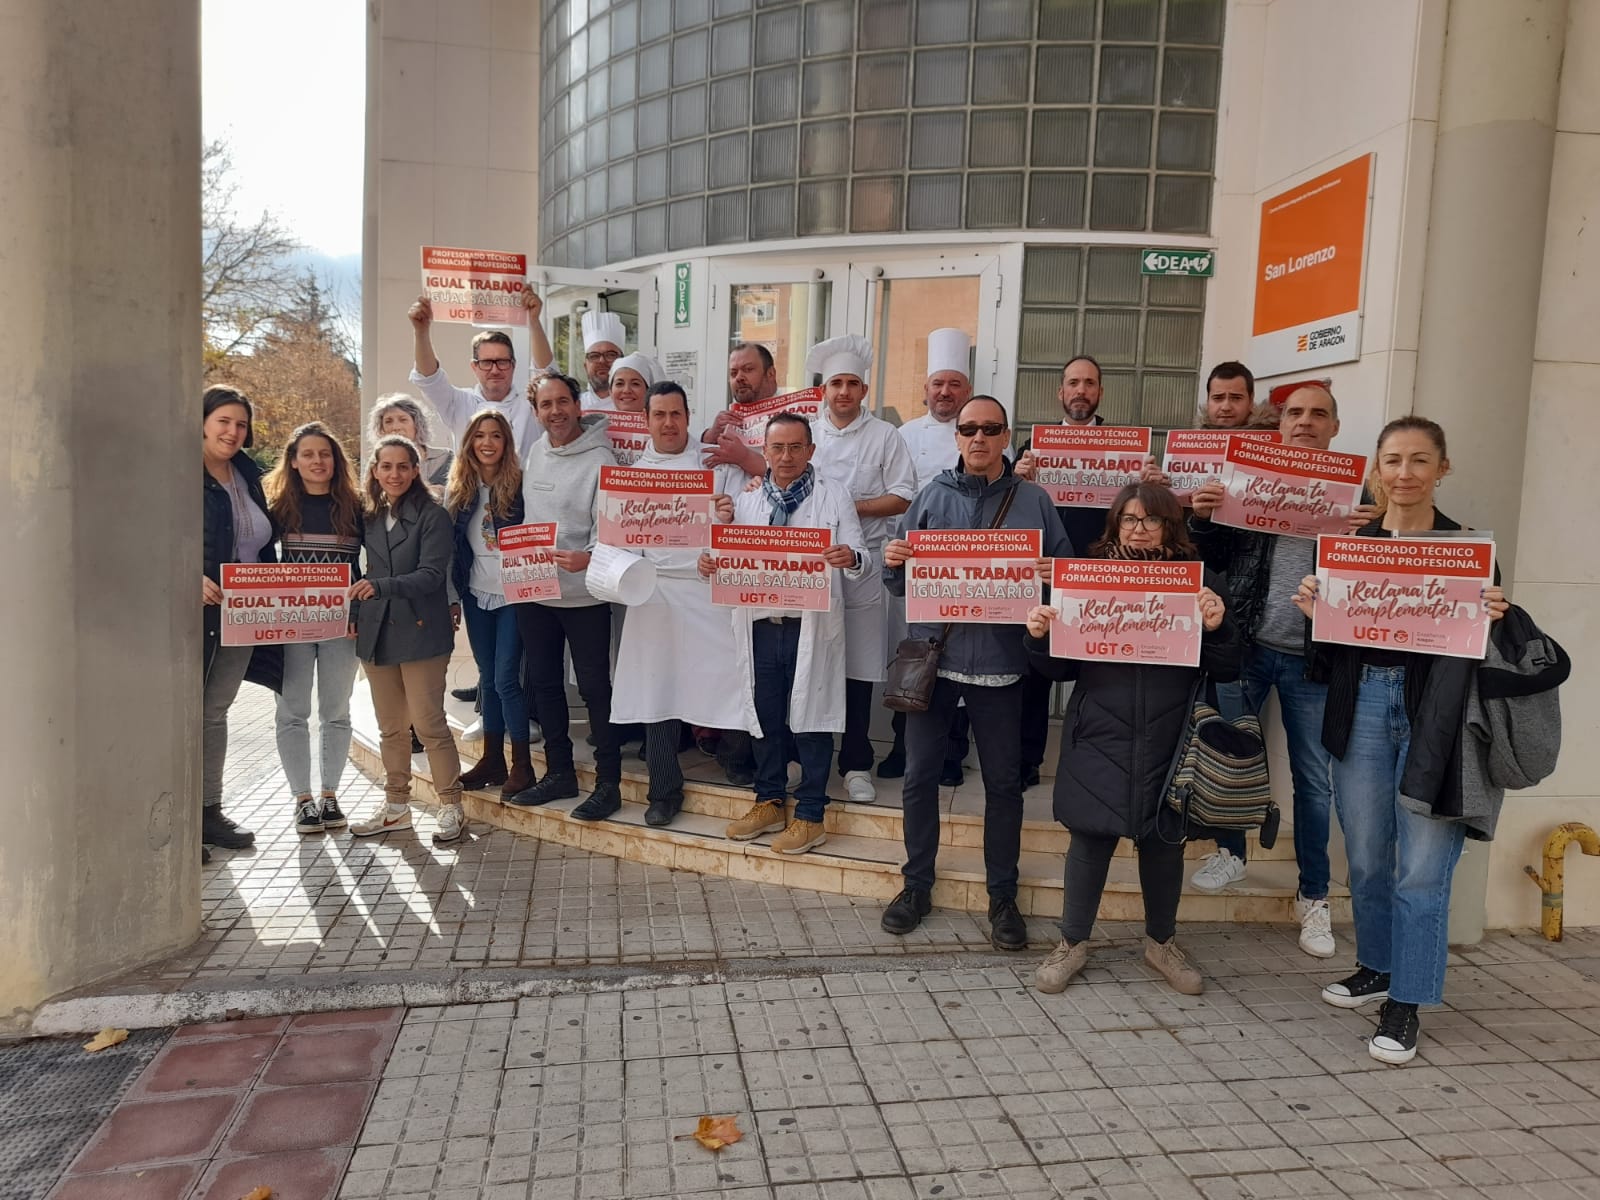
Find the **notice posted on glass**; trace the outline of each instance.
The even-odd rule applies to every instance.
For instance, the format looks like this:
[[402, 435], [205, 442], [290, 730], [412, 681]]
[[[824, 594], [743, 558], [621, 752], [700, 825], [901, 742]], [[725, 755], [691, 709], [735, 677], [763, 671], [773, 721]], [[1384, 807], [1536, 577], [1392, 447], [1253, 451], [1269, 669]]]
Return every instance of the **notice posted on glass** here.
[[1225, 496], [1210, 518], [1221, 525], [1311, 539], [1325, 533], [1347, 533], [1350, 517], [1360, 505], [1367, 460], [1365, 456], [1251, 439], [1232, 438], [1225, 452], [1222, 479]]
[[346, 564], [223, 564], [221, 568], [222, 609], [221, 644], [227, 646], [326, 641], [346, 636], [349, 624], [350, 567]]
[[728, 409], [736, 419], [735, 423], [746, 446], [759, 449], [764, 445], [766, 427], [771, 418], [780, 413], [792, 413], [810, 422], [816, 419], [822, 408], [822, 393], [820, 388], [812, 387], [748, 403], [733, 402]]
[[1152, 432], [1150, 427], [1054, 425], [1033, 425], [1030, 448], [1036, 466], [1034, 481], [1050, 494], [1053, 504], [1064, 507], [1108, 508], [1122, 487], [1140, 480], [1150, 454]]
[[1319, 536], [1315, 568], [1320, 587], [1313, 608], [1312, 637], [1323, 642], [1477, 659], [1485, 656], [1490, 619], [1482, 591], [1493, 583], [1495, 548], [1491, 540], [1412, 538], [1362, 538], [1338, 535]]
[[907, 535], [914, 555], [905, 566], [906, 619], [908, 623], [1024, 623], [1028, 610], [1043, 601], [1037, 561], [1042, 554], [1042, 532], [1036, 529], [996, 530], [914, 530]]
[[1278, 432], [1268, 430], [1241, 432], [1226, 430], [1174, 430], [1167, 432], [1161, 469], [1170, 478], [1169, 486], [1182, 504], [1191, 504], [1194, 493], [1210, 479], [1221, 479], [1225, 466], [1225, 455], [1231, 439], [1237, 437], [1268, 441], [1278, 441]]
[[654, 470], [604, 466], [600, 468], [597, 531], [599, 543], [630, 550], [673, 548], [705, 548], [710, 545], [714, 472], [707, 470]]
[[561, 591], [560, 579], [551, 553], [556, 547], [557, 525], [553, 521], [510, 526], [499, 530], [497, 538], [501, 556], [502, 589], [508, 602], [519, 603], [559, 598]]
[[421, 251], [423, 292], [432, 303], [436, 320], [454, 323], [521, 326], [527, 325], [527, 310], [523, 307], [522, 294], [526, 287], [527, 263], [524, 254], [448, 247], [422, 246]]
[[714, 565], [711, 586], [711, 601], [718, 605], [792, 611], [826, 611], [830, 606], [833, 568], [822, 557], [830, 545], [830, 533], [827, 529], [717, 524], [712, 527], [710, 550]]
[[1062, 558], [1053, 561], [1051, 603], [1058, 611], [1049, 633], [1050, 654], [1057, 657], [1165, 666], [1198, 666], [1203, 630], [1198, 599], [1203, 580], [1203, 564], [1191, 561], [1132, 560]]

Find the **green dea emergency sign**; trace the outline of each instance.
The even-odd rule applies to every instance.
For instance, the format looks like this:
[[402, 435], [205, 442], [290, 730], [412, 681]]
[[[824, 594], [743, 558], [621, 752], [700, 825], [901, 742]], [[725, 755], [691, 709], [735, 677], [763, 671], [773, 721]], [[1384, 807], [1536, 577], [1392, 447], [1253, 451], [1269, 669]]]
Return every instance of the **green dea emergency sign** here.
[[1214, 250], [1166, 249], [1155, 248], [1142, 250], [1140, 259], [1142, 275], [1200, 277], [1212, 277], [1214, 265]]

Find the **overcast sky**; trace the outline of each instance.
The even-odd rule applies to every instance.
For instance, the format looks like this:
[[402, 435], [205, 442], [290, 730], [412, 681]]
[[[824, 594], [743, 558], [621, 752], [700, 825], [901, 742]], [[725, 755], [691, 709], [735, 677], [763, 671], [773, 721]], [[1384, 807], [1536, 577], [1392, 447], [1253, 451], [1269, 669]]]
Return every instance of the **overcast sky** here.
[[365, 77], [365, 4], [360, 0], [203, 0], [203, 125], [205, 139], [226, 138], [231, 147], [238, 188], [236, 204], [246, 218], [271, 209], [308, 248], [337, 257], [361, 252]]

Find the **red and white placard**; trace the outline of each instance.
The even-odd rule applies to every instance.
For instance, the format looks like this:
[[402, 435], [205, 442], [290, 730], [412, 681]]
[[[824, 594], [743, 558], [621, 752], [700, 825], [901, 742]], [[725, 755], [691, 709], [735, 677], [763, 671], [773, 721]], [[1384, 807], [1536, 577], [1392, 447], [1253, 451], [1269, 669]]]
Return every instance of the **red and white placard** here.
[[650, 446], [650, 437], [645, 414], [628, 412], [608, 411], [603, 413], [607, 420], [606, 435], [612, 447], [617, 464], [625, 467], [633, 465]]
[[707, 470], [659, 470], [603, 466], [600, 470], [597, 521], [597, 540], [603, 544], [635, 551], [652, 548], [704, 548], [710, 545], [714, 472]]
[[448, 247], [422, 246], [421, 252], [423, 292], [432, 303], [435, 320], [457, 323], [523, 326], [527, 324], [527, 312], [522, 303], [522, 293], [526, 287], [526, 255], [513, 253]]
[[1198, 598], [1203, 580], [1203, 564], [1192, 561], [1098, 559], [1055, 559], [1052, 575], [1052, 604], [1059, 612], [1050, 629], [1050, 654], [1059, 657], [1149, 665], [1198, 666], [1203, 629]]
[[273, 643], [303, 643], [330, 640], [346, 636], [349, 624], [350, 569], [349, 564], [283, 563], [222, 564], [221, 645], [242, 646]]
[[1195, 430], [1174, 430], [1167, 432], [1161, 469], [1169, 478], [1169, 486], [1182, 503], [1189, 504], [1194, 493], [1209, 479], [1220, 479], [1225, 465], [1225, 453], [1232, 437], [1241, 437], [1275, 442], [1280, 437], [1276, 431], [1264, 430], [1246, 432], [1222, 429], [1199, 429]]
[[1030, 448], [1037, 469], [1033, 479], [1050, 494], [1053, 504], [1066, 507], [1108, 508], [1122, 487], [1139, 481], [1149, 457], [1152, 430], [1148, 427], [1054, 425], [1033, 425]]
[[827, 529], [717, 524], [711, 530], [711, 551], [716, 566], [710, 582], [712, 603], [725, 606], [804, 611], [825, 611], [830, 607], [832, 571], [823, 557], [831, 542]]
[[766, 427], [771, 418], [780, 413], [792, 413], [809, 422], [815, 420], [822, 408], [822, 393], [820, 388], [812, 387], [748, 403], [734, 402], [728, 409], [735, 416], [737, 426], [746, 445], [759, 450], [764, 444]]
[[1034, 529], [916, 530], [908, 534], [914, 557], [904, 566], [907, 623], [1024, 623], [1028, 610], [1043, 601], [1037, 562], [1042, 552], [1042, 531]]
[[1224, 498], [1210, 519], [1222, 525], [1310, 539], [1324, 533], [1347, 533], [1348, 518], [1360, 504], [1367, 460], [1365, 456], [1250, 439], [1233, 438], [1224, 454]]
[[1414, 537], [1382, 538], [1324, 535], [1318, 538], [1316, 565], [1319, 588], [1313, 608], [1312, 638], [1323, 642], [1478, 659], [1485, 656], [1490, 617], [1481, 592], [1493, 582], [1495, 548], [1492, 540]]
[[561, 589], [557, 568], [550, 553], [556, 546], [557, 525], [551, 521], [506, 527], [498, 531], [497, 539], [501, 555], [502, 586], [506, 599], [513, 604], [559, 598]]

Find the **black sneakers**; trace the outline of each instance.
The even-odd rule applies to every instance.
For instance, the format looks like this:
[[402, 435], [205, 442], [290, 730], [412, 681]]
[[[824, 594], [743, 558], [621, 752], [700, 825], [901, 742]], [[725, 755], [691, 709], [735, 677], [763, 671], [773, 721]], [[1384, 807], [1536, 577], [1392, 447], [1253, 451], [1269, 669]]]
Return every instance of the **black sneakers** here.
[[610, 781], [598, 781], [593, 791], [585, 801], [574, 809], [570, 815], [576, 819], [593, 822], [609, 818], [621, 809], [623, 803], [618, 784]]
[[991, 942], [995, 949], [1013, 951], [1026, 949], [1028, 942], [1027, 927], [1014, 898], [1010, 897], [992, 898], [989, 908], [989, 919], [991, 926]]
[[248, 848], [254, 845], [254, 834], [241, 828], [233, 821], [222, 813], [220, 806], [205, 806], [203, 810], [202, 835], [201, 840], [204, 845], [231, 850]]
[[340, 808], [336, 796], [330, 795], [323, 795], [320, 800], [322, 824], [325, 830], [336, 830], [345, 828], [349, 821]]
[[574, 771], [555, 771], [548, 773], [531, 787], [510, 797], [508, 802], [514, 805], [528, 807], [539, 806], [561, 799], [573, 798], [579, 795], [579, 787]]
[[1389, 999], [1385, 1001], [1379, 1015], [1378, 1028], [1369, 1042], [1369, 1054], [1376, 1060], [1395, 1065], [1407, 1063], [1415, 1056], [1420, 1024], [1417, 1006]]
[[931, 912], [931, 897], [928, 890], [907, 886], [887, 906], [881, 918], [881, 928], [888, 933], [902, 935], [909, 933], [918, 927], [922, 918]]
[[1372, 1002], [1388, 1000], [1389, 973], [1381, 973], [1358, 964], [1356, 971], [1347, 978], [1325, 986], [1321, 994], [1324, 1001], [1337, 1007], [1354, 1009]]
[[323, 832], [325, 828], [322, 805], [318, 799], [307, 796], [297, 801], [295, 827], [297, 832], [303, 834], [311, 834]]

